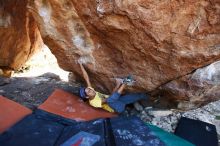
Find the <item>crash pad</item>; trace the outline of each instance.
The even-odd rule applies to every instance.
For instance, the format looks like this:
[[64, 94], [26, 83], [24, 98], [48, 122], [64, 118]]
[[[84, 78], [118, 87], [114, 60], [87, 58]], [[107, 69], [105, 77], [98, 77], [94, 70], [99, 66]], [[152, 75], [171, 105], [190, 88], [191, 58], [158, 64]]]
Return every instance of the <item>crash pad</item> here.
[[3, 146], [59, 146], [81, 145], [107, 146], [133, 146], [137, 145], [148, 146], [154, 145], [155, 146], [165, 146], [162, 140], [154, 134], [152, 130], [146, 126], [144, 122], [140, 118], [134, 117], [124, 117], [120, 116], [113, 118], [98, 119], [90, 121], [79, 122], [69, 119], [38, 109], [31, 114], [27, 116], [6, 131], [0, 135], [0, 145]]
[[152, 130], [148, 127], [146, 125], [141, 119], [135, 116], [125, 117], [121, 116], [116, 118], [111, 118], [110, 121], [112, 132], [114, 136], [115, 144], [113, 145], [120, 146], [135, 146], [139, 145], [146, 146], [166, 146], [166, 145], [159, 137], [154, 134]]
[[31, 114], [32, 112], [31, 110], [15, 102], [8, 99], [7, 98], [0, 95], [0, 133], [4, 132], [7, 129], [19, 121], [27, 115]]
[[0, 145], [3, 146], [54, 146], [62, 131], [65, 126], [57, 122], [53, 121], [53, 120], [49, 115], [47, 120], [46, 120], [39, 115], [34, 112], [33, 114], [27, 116], [10, 128], [2, 134], [0, 134]]
[[196, 120], [184, 117], [180, 117], [182, 118], [180, 119], [176, 129], [175, 130], [175, 134], [180, 137], [196, 145], [197, 146], [218, 146], [218, 138], [217, 134], [216, 127], [215, 125], [198, 120]]
[[[104, 123], [105, 119], [97, 119], [95, 120], [83, 122], [78, 122], [78, 124], [75, 124], [70, 126], [66, 126], [63, 131], [62, 134], [57, 141], [58, 142], [54, 145], [57, 146], [65, 146], [67, 142], [68, 144], [69, 142], [69, 146], [72, 145], [77, 145], [75, 141], [79, 141], [82, 137], [84, 142], [85, 140], [89, 142], [95, 143], [96, 146], [105, 146], [106, 141], [108, 138], [106, 134], [105, 135], [106, 131]], [[84, 136], [81, 135], [83, 131], [83, 133], [85, 132], [88, 134], [92, 134], [88, 140], [88, 138], [84, 139], [86, 136], [83, 134]], [[82, 136], [79, 136], [80, 135]], [[95, 140], [96, 139], [98, 140]], [[96, 141], [93, 141], [94, 140]]]
[[117, 116], [117, 114], [111, 113], [104, 110], [91, 107], [91, 106], [83, 101], [77, 96], [60, 89], [56, 89], [48, 98], [43, 104], [39, 106], [39, 108], [48, 112], [62, 116], [66, 118], [72, 119], [78, 121], [87, 121], [99, 118], [107, 118]]
[[167, 146], [196, 146], [194, 145], [193, 144], [189, 142], [184, 139], [181, 138], [177, 136], [172, 133], [170, 133], [154, 125], [147, 123], [146, 122], [146, 126], [149, 127], [152, 132], [163, 141], [166, 145]]

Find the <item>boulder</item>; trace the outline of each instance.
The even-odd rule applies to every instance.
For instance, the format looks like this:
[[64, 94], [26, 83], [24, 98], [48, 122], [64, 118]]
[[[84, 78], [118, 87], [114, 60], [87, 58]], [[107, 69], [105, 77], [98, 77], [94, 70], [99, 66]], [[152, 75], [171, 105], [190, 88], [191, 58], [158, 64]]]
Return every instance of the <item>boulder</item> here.
[[170, 100], [170, 101], [169, 105], [171, 102], [176, 102], [178, 108], [187, 110], [190, 109], [209, 103], [209, 102], [218, 100], [220, 96], [220, 61], [217, 61], [205, 67], [198, 69], [193, 73], [172, 81], [160, 87], [156, 96], [160, 96], [161, 98], [165, 98]]
[[64, 1], [52, 0], [39, 0], [30, 2], [32, 13], [37, 21], [44, 41], [56, 56], [61, 67], [74, 73], [77, 78], [82, 77], [79, 67], [76, 63], [79, 59], [84, 62], [91, 78], [92, 84], [98, 89], [105, 91], [110, 91], [113, 87], [113, 79], [116, 77], [122, 77], [132, 73], [136, 79], [136, 85], [131, 88], [131, 90], [142, 91], [152, 91], [156, 89], [160, 86], [170, 81], [190, 73], [196, 69], [207, 65], [219, 59], [220, 59], [220, 18], [219, 1], [197, 0], [176, 1], [140, 0], [131, 0], [127, 1], [111, 0], [68, 0]]
[[216, 61], [220, 60], [220, 2], [216, 0], [211, 1], [207, 0], [176, 0], [170, 1], [166, 0], [162, 1], [156, 0], [127, 0], [123, 1], [117, 0], [67, 0], [63, 1], [55, 0], [16, 0], [6, 1], [0, 0], [0, 36], [1, 41], [0, 50], [0, 68], [2, 68], [2, 72], [10, 75], [10, 71], [20, 67], [42, 43], [41, 36], [44, 42], [51, 50], [56, 57], [60, 66], [64, 69], [73, 73], [69, 76], [77, 80], [83, 77], [77, 62], [83, 62], [88, 72], [94, 87], [98, 90], [110, 93], [113, 88], [115, 78], [122, 77], [132, 74], [136, 80], [135, 85], [128, 89], [132, 91], [143, 91], [159, 93], [158, 97], [162, 97], [171, 104], [183, 108], [190, 108], [207, 103], [220, 97], [217, 91], [220, 86], [215, 83], [211, 83], [205, 79], [201, 80], [207, 82], [204, 86], [200, 86], [200, 82], [194, 79], [196, 74], [202, 74], [194, 71], [210, 64]]
[[0, 69], [2, 69], [3, 75], [7, 76], [11, 76], [11, 72], [20, 68], [36, 51], [40, 49], [42, 44], [43, 44], [40, 33], [34, 19], [33, 18], [29, 12], [27, 8], [28, 1], [26, 0], [12, 0], [8, 1], [0, 0], [0, 56]]

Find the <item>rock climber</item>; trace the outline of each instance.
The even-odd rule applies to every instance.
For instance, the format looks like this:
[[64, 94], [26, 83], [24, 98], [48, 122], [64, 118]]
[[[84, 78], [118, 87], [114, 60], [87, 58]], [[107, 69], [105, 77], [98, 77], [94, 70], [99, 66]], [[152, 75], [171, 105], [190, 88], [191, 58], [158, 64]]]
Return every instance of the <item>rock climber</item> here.
[[130, 76], [126, 77], [128, 78], [120, 79], [116, 79], [116, 85], [111, 95], [102, 94], [102, 93], [95, 91], [91, 84], [89, 77], [82, 63], [79, 62], [82, 73], [85, 80], [87, 84], [87, 87], [81, 87], [79, 91], [80, 96], [84, 101], [87, 100], [88, 100], [90, 105], [96, 108], [101, 108], [109, 112], [112, 112], [121, 113], [125, 110], [125, 106], [128, 104], [130, 104], [142, 99], [147, 99], [148, 95], [145, 93], [136, 93], [122, 94], [124, 90], [126, 87], [127, 86], [134, 82], [133, 78]]

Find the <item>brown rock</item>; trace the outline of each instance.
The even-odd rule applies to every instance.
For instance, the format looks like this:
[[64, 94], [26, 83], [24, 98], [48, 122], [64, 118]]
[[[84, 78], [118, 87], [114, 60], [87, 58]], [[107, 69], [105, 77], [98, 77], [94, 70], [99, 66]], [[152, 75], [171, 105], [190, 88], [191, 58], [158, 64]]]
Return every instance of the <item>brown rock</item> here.
[[0, 67], [3, 71], [3, 75], [7, 76], [11, 76], [11, 71], [14, 70], [19, 69], [41, 46], [43, 44], [42, 41], [38, 28], [33, 18], [28, 11], [27, 7], [28, 1], [26, 0], [14, 0], [8, 1], [0, 0], [0, 55]]
[[161, 91], [156, 95], [161, 97], [162, 98], [166, 98], [170, 99], [171, 102], [169, 104], [176, 102], [178, 108], [183, 109], [191, 109], [219, 99], [220, 95], [220, 61], [218, 61], [206, 67], [197, 70], [192, 74], [187, 75], [176, 80], [170, 82], [160, 87], [159, 91]]
[[218, 1], [198, 0], [174, 1], [156, 1], [148, 0], [134, 1], [82, 0], [81, 1], [75, 0], [59, 1], [49, 0], [47, 1], [39, 0], [31, 3], [32, 11], [40, 27], [40, 31], [45, 42], [56, 56], [61, 67], [67, 70], [73, 71], [76, 76], [81, 76], [78, 65], [75, 63], [79, 58], [84, 61], [93, 63], [86, 65], [94, 85], [98, 88], [103, 90], [112, 88], [112, 78], [124, 76], [131, 73], [135, 76], [137, 83], [133, 89], [151, 91], [171, 80], [187, 74], [198, 68], [206, 65], [220, 59], [220, 50], [219, 46], [220, 42], [220, 13]]
[[1, 76], [5, 77], [9, 77], [9, 78], [13, 75], [14, 71], [12, 69], [4, 68], [5, 69], [0, 69], [0, 78]]
[[77, 79], [82, 78], [81, 72], [77, 63], [79, 61], [84, 63], [91, 78], [92, 83], [98, 90], [109, 91], [113, 88], [113, 79], [116, 77], [122, 77], [132, 73], [138, 82], [130, 90], [154, 91], [158, 89], [163, 92], [164, 100], [177, 102], [179, 107], [184, 106], [183, 102], [179, 103], [179, 101], [184, 101], [189, 105], [199, 105], [216, 99], [218, 94], [211, 94], [219, 88], [219, 85], [208, 84], [204, 87], [200, 87], [197, 81], [191, 79], [190, 73], [197, 69], [212, 63], [220, 59], [220, 2], [216, 0], [211, 1], [205, 0], [179, 0], [169, 1], [147, 0], [132, 0], [126, 1], [112, 0], [83, 0], [79, 1], [75, 0], [58, 1], [52, 0], [39, 0], [33, 1], [29, 0], [28, 6], [25, 0], [17, 2], [16, 0], [6, 1], [0, 0], [1, 4], [0, 35], [1, 42], [5, 42], [0, 45], [0, 66], [6, 66], [4, 70], [17, 68], [29, 58], [29, 54], [41, 43], [38, 42], [39, 34], [35, 21], [36, 21], [45, 44], [50, 48], [52, 52], [57, 58], [60, 66], [66, 70], [74, 72], [72, 75]]

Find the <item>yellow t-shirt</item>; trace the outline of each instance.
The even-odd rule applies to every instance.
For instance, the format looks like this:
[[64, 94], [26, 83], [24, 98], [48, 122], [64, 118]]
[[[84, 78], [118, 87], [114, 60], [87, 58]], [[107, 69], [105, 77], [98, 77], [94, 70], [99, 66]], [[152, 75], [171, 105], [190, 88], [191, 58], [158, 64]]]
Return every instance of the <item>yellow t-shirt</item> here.
[[102, 104], [102, 98], [108, 98], [109, 96], [110, 95], [101, 94], [103, 93], [96, 92], [96, 93], [95, 97], [91, 100], [89, 100], [89, 104], [94, 107], [99, 108], [101, 108], [110, 112], [114, 112], [114, 110], [107, 104]]

